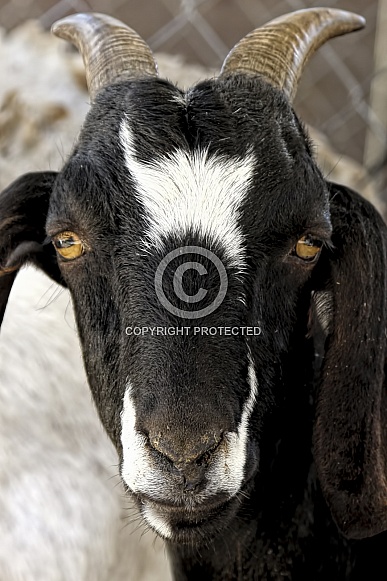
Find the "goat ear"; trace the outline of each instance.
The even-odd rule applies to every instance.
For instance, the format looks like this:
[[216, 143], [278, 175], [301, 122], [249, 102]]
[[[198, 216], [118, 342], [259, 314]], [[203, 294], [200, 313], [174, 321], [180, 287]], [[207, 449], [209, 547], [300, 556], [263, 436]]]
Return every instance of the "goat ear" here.
[[23, 175], [6, 188], [0, 195], [0, 326], [3, 317], [10, 292], [18, 270], [27, 262], [32, 263], [39, 267], [57, 282], [64, 284], [61, 277], [54, 250], [51, 245], [45, 245], [45, 225], [51, 191], [57, 175], [55, 172], [42, 172]]
[[314, 435], [314, 451], [318, 474], [325, 499], [338, 526], [346, 537], [357, 539], [372, 536], [387, 529], [387, 398], [385, 378], [386, 334], [386, 255], [387, 227], [373, 206], [354, 192], [342, 186], [330, 184], [331, 210], [334, 250], [318, 266], [315, 273], [321, 272], [319, 290], [327, 291], [331, 301], [330, 321], [325, 326], [328, 333], [317, 396]]

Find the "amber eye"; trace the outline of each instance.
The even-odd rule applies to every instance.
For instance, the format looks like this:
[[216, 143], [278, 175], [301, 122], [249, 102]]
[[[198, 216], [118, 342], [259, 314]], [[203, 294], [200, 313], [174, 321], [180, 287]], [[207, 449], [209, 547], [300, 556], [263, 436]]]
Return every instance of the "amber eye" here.
[[312, 238], [308, 236], [304, 236], [299, 239], [295, 247], [295, 254], [300, 258], [306, 261], [312, 262], [318, 255], [320, 251], [322, 246], [322, 242], [318, 240]]
[[84, 252], [84, 246], [82, 242], [78, 236], [73, 232], [69, 231], [65, 231], [53, 237], [53, 243], [56, 249], [60, 256], [67, 260], [73, 260], [81, 256]]

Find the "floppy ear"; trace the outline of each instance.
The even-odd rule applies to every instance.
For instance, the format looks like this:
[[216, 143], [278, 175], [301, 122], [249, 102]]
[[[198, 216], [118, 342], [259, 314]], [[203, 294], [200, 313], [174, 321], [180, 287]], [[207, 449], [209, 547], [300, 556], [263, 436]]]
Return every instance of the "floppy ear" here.
[[26, 174], [17, 179], [0, 194], [0, 326], [2, 321], [9, 295], [18, 270], [27, 262], [31, 262], [39, 267], [57, 282], [64, 284], [61, 277], [54, 249], [51, 244], [44, 244], [45, 238], [45, 225], [50, 197], [53, 185], [57, 175], [56, 171]]
[[317, 399], [314, 438], [314, 452], [318, 475], [325, 499], [338, 526], [347, 537], [357, 539], [374, 535], [387, 529], [387, 399], [385, 379], [386, 333], [386, 251], [387, 229], [382, 219], [373, 206], [354, 192], [342, 186], [330, 183], [331, 213], [334, 250], [317, 266], [326, 282], [319, 288], [331, 294], [332, 307]]

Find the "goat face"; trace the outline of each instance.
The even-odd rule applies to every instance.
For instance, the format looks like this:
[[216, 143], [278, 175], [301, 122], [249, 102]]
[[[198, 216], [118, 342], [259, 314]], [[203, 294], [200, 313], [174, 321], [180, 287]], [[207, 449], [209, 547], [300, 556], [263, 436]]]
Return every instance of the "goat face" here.
[[[162, 537], [179, 542], [206, 539], [227, 525], [238, 510], [240, 498], [251, 490], [259, 467], [262, 471], [279, 438], [290, 433], [306, 436], [306, 454], [310, 453], [312, 435], [305, 420], [301, 432], [283, 415], [287, 431], [268, 418], [287, 401], [293, 408], [308, 408], [310, 393], [305, 387], [313, 371], [312, 343], [307, 337], [309, 320], [316, 310], [331, 337], [323, 384], [315, 413], [315, 456], [324, 493], [337, 522], [348, 535], [365, 536], [385, 528], [382, 472], [379, 416], [375, 411], [380, 403], [380, 384], [365, 402], [363, 385], [371, 379], [359, 380], [369, 353], [354, 350], [346, 321], [354, 314], [372, 327], [372, 309], [361, 310], [366, 296], [384, 310], [384, 226], [374, 210], [352, 192], [326, 183], [314, 163], [309, 143], [288, 101], [294, 89], [257, 76], [228, 64], [220, 78], [203, 83], [185, 93], [157, 78], [124, 79], [120, 73], [113, 84], [89, 81], [95, 99], [72, 156], [60, 174], [26, 175], [3, 192], [1, 200], [4, 275], [1, 279], [0, 298], [5, 305], [15, 272], [24, 260], [32, 260], [72, 292], [89, 382], [102, 421], [118, 451], [123, 482], [138, 501], [143, 516]], [[331, 370], [344, 341], [351, 366], [344, 380]], [[341, 292], [351, 277], [354, 263], [370, 275], [358, 274], [359, 296], [350, 298]], [[358, 382], [361, 407], [352, 405], [350, 418], [345, 414], [352, 382]], [[368, 343], [385, 343], [382, 324], [377, 324]], [[312, 291], [334, 298], [312, 309]], [[378, 248], [376, 257], [366, 255], [365, 243]], [[366, 281], [381, 272], [376, 288]], [[354, 484], [359, 472], [368, 476]], [[47, 235], [54, 245], [40, 243]], [[329, 307], [337, 309], [333, 323]], [[340, 250], [334, 257], [330, 242]], [[357, 444], [368, 452], [359, 456]]]
[[[186, 95], [159, 79], [121, 84], [100, 93], [87, 119], [75, 152], [57, 179], [50, 202], [47, 231], [55, 243], [63, 232], [74, 232], [86, 250], [77, 260], [59, 260], [62, 275], [73, 295], [90, 384], [104, 425], [120, 452], [122, 476], [129, 490], [141, 500], [141, 509], [150, 524], [163, 536], [176, 539], [192, 538], [197, 520], [202, 536], [205, 519], [215, 522], [221, 505], [223, 525], [225, 506], [236, 509], [239, 494], [258, 469], [259, 439], [270, 398], [280, 397], [272, 387], [281, 384], [280, 372], [295, 332], [294, 313], [304, 329], [308, 310], [299, 313], [298, 302], [316, 261], [297, 256], [297, 241], [306, 237], [319, 246], [331, 238], [327, 188], [311, 157], [309, 147], [298, 122], [281, 92], [261, 81], [242, 77], [200, 84]], [[183, 313], [181, 317], [160, 301], [154, 288], [159, 266], [171, 252], [176, 253], [163, 274], [164, 296]], [[204, 299], [187, 304], [174, 293], [173, 276], [177, 269], [189, 264], [182, 281], [184, 290], [190, 297], [206, 291]], [[210, 309], [226, 276], [227, 292], [218, 309], [196, 318], [198, 309]], [[191, 262], [199, 263], [206, 274], [201, 276]], [[214, 254], [225, 270], [218, 269]]]

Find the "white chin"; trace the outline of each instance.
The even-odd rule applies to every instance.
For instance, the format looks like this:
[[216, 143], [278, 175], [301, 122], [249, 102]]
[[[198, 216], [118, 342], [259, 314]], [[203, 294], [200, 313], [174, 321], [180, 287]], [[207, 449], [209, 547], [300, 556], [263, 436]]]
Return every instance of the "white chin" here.
[[148, 504], [144, 504], [142, 508], [142, 514], [147, 523], [150, 525], [155, 532], [165, 539], [168, 539], [172, 538], [172, 530], [165, 516], [160, 515], [156, 509]]

